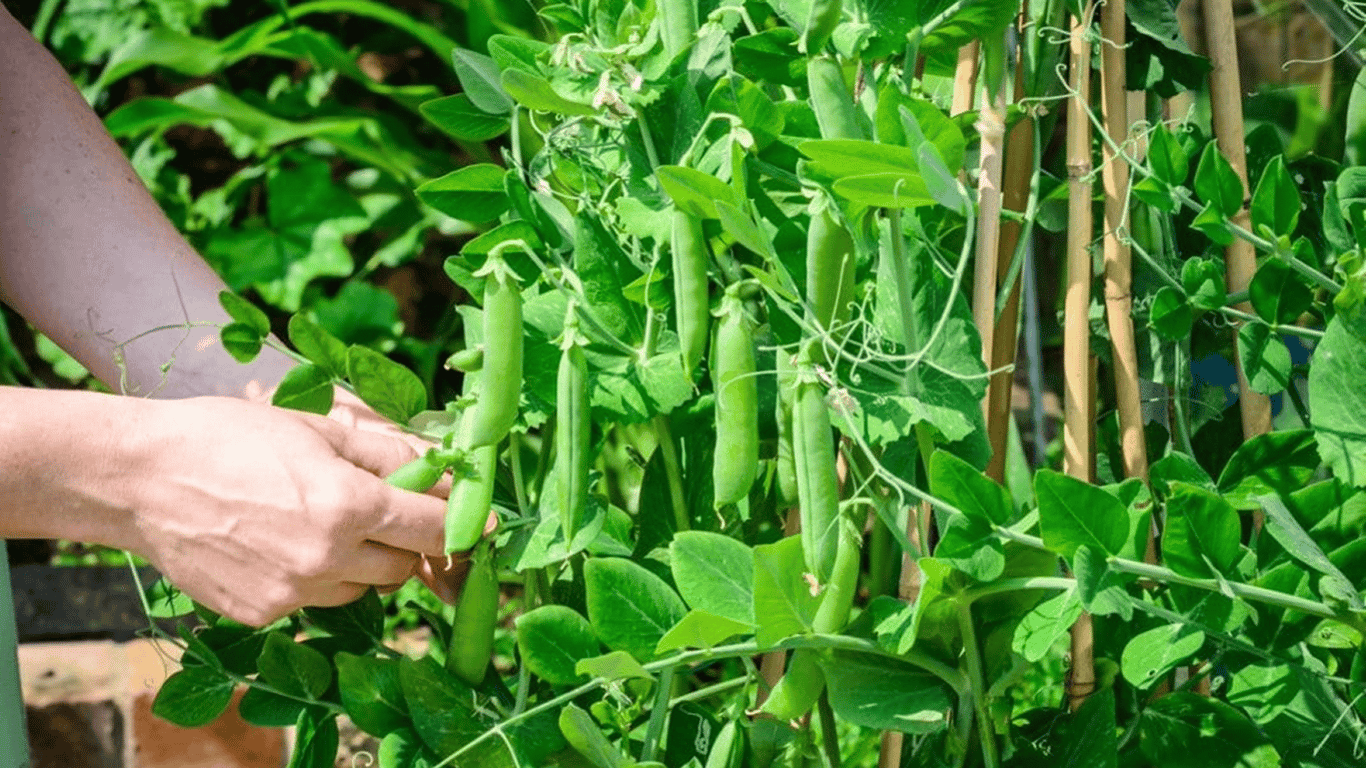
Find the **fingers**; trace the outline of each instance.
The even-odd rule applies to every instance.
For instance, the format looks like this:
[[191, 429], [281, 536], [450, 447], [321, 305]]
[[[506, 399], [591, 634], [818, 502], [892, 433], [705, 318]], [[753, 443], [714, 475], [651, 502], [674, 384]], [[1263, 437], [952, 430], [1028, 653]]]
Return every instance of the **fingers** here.
[[435, 594], [446, 603], [455, 604], [468, 572], [469, 566], [468, 556], [462, 553], [447, 557], [423, 557], [418, 570], [418, 578]]
[[365, 536], [369, 540], [412, 552], [441, 556], [445, 547], [444, 526], [446, 511], [446, 501], [431, 495], [414, 493], [384, 485], [378, 495], [380, 508], [373, 511], [373, 522]]
[[391, 586], [400, 585], [417, 573], [422, 557], [414, 552], [399, 549], [371, 541], [366, 541], [359, 546], [348, 560], [345, 571], [339, 574], [339, 579], [344, 581], [377, 586]]

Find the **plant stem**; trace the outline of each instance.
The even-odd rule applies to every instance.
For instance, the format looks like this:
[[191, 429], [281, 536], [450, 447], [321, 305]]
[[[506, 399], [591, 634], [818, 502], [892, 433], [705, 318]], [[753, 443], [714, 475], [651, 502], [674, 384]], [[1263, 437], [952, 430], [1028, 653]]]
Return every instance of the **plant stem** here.
[[685, 531], [690, 529], [690, 522], [679, 462], [667, 416], [662, 414], [654, 419], [658, 445], [665, 468], [676, 531]]
[[671, 708], [683, 703], [702, 700], [728, 692], [734, 689], [746, 686], [750, 681], [748, 675], [743, 677], [737, 677], [669, 699], [667, 706]]
[[652, 707], [641, 750], [641, 762], [648, 762], [654, 760], [667, 718], [670, 711], [669, 700], [673, 686], [675, 667], [671, 666], [661, 671], [658, 678], [655, 701]]
[[981, 649], [978, 643], [970, 605], [965, 603], [959, 605], [958, 619], [962, 638], [969, 685], [971, 690], [976, 716], [979, 742], [986, 768], [998, 768], [999, 758], [993, 726], [985, 696], [986, 690], [982, 664]]
[[822, 691], [818, 699], [817, 708], [821, 729], [823, 750], [826, 761], [833, 768], [838, 768], [842, 765], [841, 761], [840, 750], [835, 718], [829, 699], [829, 690], [827, 685], [826, 690]]

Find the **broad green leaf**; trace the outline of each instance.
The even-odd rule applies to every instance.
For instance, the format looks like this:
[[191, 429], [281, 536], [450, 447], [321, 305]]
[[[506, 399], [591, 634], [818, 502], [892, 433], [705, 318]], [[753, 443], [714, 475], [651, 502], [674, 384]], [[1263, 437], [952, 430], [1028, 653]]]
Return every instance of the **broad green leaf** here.
[[438, 178], [425, 182], [416, 189], [417, 197], [431, 207], [455, 219], [477, 223], [495, 220], [509, 208], [509, 200], [504, 188], [505, 169], [493, 164], [475, 164], [463, 167]]
[[1155, 491], [1160, 495], [1168, 493], [1168, 485], [1175, 482], [1182, 482], [1212, 492], [1216, 490], [1215, 483], [1195, 459], [1184, 453], [1172, 452], [1152, 464], [1150, 468], [1150, 481]]
[[738, 208], [738, 202], [731, 187], [724, 182], [708, 174], [684, 166], [664, 165], [656, 169], [656, 175], [662, 188], [679, 209], [695, 217], [702, 218], [718, 218], [715, 201], [722, 201]]
[[1059, 766], [1085, 766], [1089, 768], [1116, 768], [1118, 762], [1119, 732], [1116, 726], [1116, 701], [1113, 687], [1105, 686], [1088, 697], [1065, 726], [1066, 743], [1057, 758]]
[[1174, 198], [1172, 188], [1163, 182], [1153, 177], [1146, 177], [1137, 180], [1130, 188], [1132, 195], [1139, 201], [1164, 213], [1174, 213], [1179, 207], [1179, 202]]
[[[570, 557], [589, 548], [602, 532], [607, 521], [607, 511], [596, 497], [590, 496], [585, 518], [575, 533], [572, 541], [566, 543], [556, 500], [548, 494], [540, 499], [540, 519], [517, 560], [517, 571], [540, 568], [565, 561]], [[550, 476], [553, 481], [555, 469]]]
[[1221, 308], [1228, 302], [1223, 268], [1219, 261], [1197, 257], [1183, 262], [1181, 277], [1183, 289], [1191, 305], [1198, 310], [1213, 310]]
[[251, 363], [259, 353], [262, 346], [262, 335], [252, 326], [239, 322], [233, 322], [224, 326], [220, 332], [220, 337], [223, 348], [235, 359], [240, 363]]
[[205, 726], [219, 717], [229, 706], [236, 685], [234, 681], [215, 671], [202, 667], [187, 667], [171, 675], [161, 686], [152, 704], [152, 712], [160, 717], [184, 728], [195, 728]]
[[1035, 606], [1015, 628], [1011, 648], [1032, 663], [1037, 662], [1050, 653], [1059, 640], [1065, 636], [1082, 611], [1082, 605], [1076, 589], [1069, 589]]
[[1199, 651], [1205, 640], [1204, 633], [1188, 625], [1170, 623], [1138, 634], [1126, 644], [1121, 659], [1121, 670], [1126, 680], [1138, 688], [1145, 689], [1161, 682], [1164, 675]]
[[518, 617], [516, 621], [516, 640], [522, 662], [532, 673], [554, 685], [569, 685], [582, 681], [575, 667], [582, 659], [599, 656], [600, 645], [592, 627], [585, 618], [569, 607], [558, 605], [545, 605], [532, 610]]
[[1285, 664], [1274, 663], [1268, 660], [1259, 664], [1247, 664], [1233, 672], [1227, 698], [1229, 703], [1248, 713], [1257, 724], [1264, 725], [1279, 717], [1292, 704], [1300, 690], [1290, 667]]
[[811, 160], [814, 172], [837, 180], [848, 177], [881, 174], [918, 175], [916, 156], [910, 148], [856, 139], [809, 140], [801, 144], [799, 150]]
[[1161, 338], [1170, 341], [1182, 340], [1190, 336], [1194, 319], [1193, 309], [1181, 292], [1170, 286], [1163, 286], [1154, 297], [1150, 312], [1150, 324]]
[[[947, 564], [933, 558], [921, 558], [915, 563], [920, 572], [920, 591], [912, 605], [908, 606], [897, 603], [899, 609], [879, 621], [875, 620], [874, 630], [882, 646], [898, 654], [905, 654], [913, 647], [920, 633], [920, 626], [943, 594], [945, 581], [953, 573]], [[869, 611], [875, 607], [870, 603]]]
[[551, 44], [537, 39], [505, 34], [497, 34], [488, 38], [487, 45], [490, 56], [501, 70], [516, 69], [534, 73], [541, 71], [537, 59], [552, 48]]
[[1203, 233], [1213, 242], [1219, 245], [1228, 246], [1233, 240], [1233, 233], [1229, 225], [1227, 217], [1215, 208], [1214, 204], [1209, 204], [1193, 219], [1190, 226], [1194, 229]]
[[342, 606], [305, 608], [303, 612], [309, 623], [335, 637], [344, 638], [356, 638], [361, 648], [368, 649], [383, 640], [384, 608], [376, 590], [370, 589], [362, 598]]
[[597, 724], [587, 712], [572, 704], [568, 704], [560, 711], [558, 722], [561, 733], [572, 748], [597, 768], [626, 768], [633, 763], [619, 752], [603, 735]]
[[447, 755], [457, 750], [485, 731], [488, 724], [477, 718], [473, 707], [474, 699], [472, 691], [430, 657], [416, 660], [405, 657], [399, 660], [399, 679], [414, 729], [429, 749], [440, 755]]
[[453, 52], [453, 65], [463, 91], [467, 95], [474, 106], [487, 113], [495, 115], [505, 115], [511, 112], [513, 104], [512, 100], [501, 84], [499, 68], [492, 58], [471, 50], [460, 48]]
[[1359, 629], [1343, 623], [1329, 619], [1324, 619], [1314, 628], [1306, 642], [1312, 647], [1335, 649], [1355, 649], [1362, 646], [1363, 635]]
[[221, 291], [218, 296], [220, 304], [224, 309], [236, 322], [244, 324], [252, 328], [261, 336], [268, 335], [271, 330], [269, 318], [262, 310], [250, 302], [235, 294], [227, 291]]
[[1235, 171], [1219, 151], [1216, 142], [1208, 142], [1197, 167], [1194, 183], [1196, 193], [1207, 206], [1226, 217], [1231, 217], [1241, 209], [1244, 195], [1244, 188]]
[[179, 617], [193, 613], [195, 608], [193, 600], [187, 595], [175, 587], [164, 577], [159, 577], [157, 581], [147, 587], [144, 592], [149, 606], [148, 617], [162, 619]]
[[579, 676], [599, 677], [609, 680], [640, 679], [651, 679], [655, 678], [644, 667], [629, 654], [623, 651], [614, 651], [604, 655], [580, 660], [575, 666], [575, 671]]
[[1249, 299], [1258, 315], [1269, 324], [1292, 324], [1313, 305], [1313, 294], [1310, 288], [1291, 267], [1279, 258], [1268, 258], [1257, 270], [1249, 286]]
[[1083, 545], [1077, 549], [1073, 562], [1073, 573], [1076, 579], [1078, 596], [1084, 609], [1095, 615], [1119, 614], [1126, 622], [1131, 620], [1133, 609], [1132, 600], [1124, 589], [1124, 578], [1109, 568], [1105, 557], [1091, 547]]
[[757, 151], [761, 151], [770, 144], [782, 133], [785, 122], [784, 115], [764, 91], [739, 73], [727, 75], [719, 80], [707, 100], [704, 108], [707, 113], [723, 113], [737, 116], [753, 136]]
[[267, 637], [257, 663], [261, 679], [285, 693], [316, 700], [330, 687], [332, 679], [332, 666], [324, 655], [318, 651], [295, 642], [282, 633], [272, 632]]
[[1277, 156], [1264, 168], [1251, 201], [1251, 219], [1255, 231], [1261, 231], [1264, 226], [1275, 237], [1290, 237], [1298, 222], [1301, 206], [1301, 201], [1298, 190], [1285, 165], [1284, 156]]
[[290, 698], [254, 687], [250, 687], [238, 703], [238, 711], [243, 720], [260, 727], [281, 728], [295, 725], [300, 715], [308, 705], [298, 699]]
[[831, 706], [841, 721], [867, 728], [881, 730], [894, 730], [914, 734], [934, 733], [947, 727], [947, 714], [952, 708], [953, 697], [945, 684], [935, 676], [916, 667], [883, 656], [845, 651], [835, 651], [832, 658], [822, 664]]
[[935, 146], [926, 141], [918, 148], [918, 159], [923, 179], [929, 194], [938, 204], [963, 217], [968, 216], [972, 210], [972, 202], [968, 197], [962, 185], [941, 159]]
[[631, 345], [642, 337], [641, 324], [633, 307], [622, 292], [623, 270], [631, 266], [616, 238], [596, 215], [583, 210], [575, 218], [575, 233], [572, 263], [583, 289], [583, 294], [589, 309], [611, 334]]
[[1261, 394], [1274, 395], [1289, 387], [1292, 363], [1289, 351], [1279, 336], [1267, 324], [1255, 322], [1243, 325], [1238, 331], [1237, 340], [1239, 356], [1251, 389]]
[[1140, 716], [1138, 733], [1142, 755], [1152, 764], [1170, 768], [1279, 768], [1283, 765], [1280, 755], [1253, 723], [1227, 704], [1216, 699], [1185, 692], [1177, 692], [1156, 699], [1149, 703]]
[[339, 744], [339, 732], [335, 714], [323, 710], [305, 709], [299, 716], [295, 724], [294, 743], [290, 761], [287, 768], [332, 768], [336, 760]]
[[937, 202], [930, 193], [922, 177], [917, 173], [879, 173], [859, 176], [846, 176], [835, 182], [832, 188], [836, 194], [850, 201], [873, 207], [902, 208], [913, 208], [933, 205]]
[[754, 599], [753, 615], [757, 624], [756, 639], [761, 647], [769, 647], [787, 637], [808, 632], [820, 601], [819, 596], [811, 594], [810, 586], [803, 577], [806, 567], [799, 536], [790, 536], [772, 544], [755, 546], [753, 555]]
[[711, 648], [736, 635], [747, 635], [753, 633], [753, 623], [737, 621], [700, 610], [692, 610], [662, 637], [655, 650], [661, 655], [670, 651], [687, 648]]
[[1154, 175], [1160, 180], [1172, 186], [1184, 186], [1187, 177], [1189, 166], [1189, 158], [1182, 145], [1165, 125], [1160, 125], [1151, 133], [1148, 151], [1148, 161]]
[[342, 651], [336, 654], [334, 660], [337, 670], [339, 694], [347, 715], [359, 728], [372, 735], [382, 737], [395, 730], [408, 725], [409, 719], [399, 677], [399, 662], [395, 659], [356, 655]]
[[1353, 610], [1358, 611], [1363, 608], [1363, 602], [1352, 582], [1328, 557], [1308, 533], [1299, 524], [1278, 496], [1268, 494], [1256, 498], [1264, 512], [1267, 531], [1292, 557], [1323, 575], [1320, 585], [1320, 593], [1330, 601], [1342, 600]]
[[1241, 525], [1237, 511], [1219, 495], [1195, 486], [1174, 482], [1167, 500], [1167, 523], [1162, 540], [1162, 551], [1165, 564], [1177, 572], [1192, 577], [1209, 577], [1210, 564], [1223, 576], [1235, 576], [1235, 566], [1240, 556]]
[[509, 118], [490, 114], [474, 105], [469, 95], [463, 93], [423, 102], [420, 107], [421, 113], [430, 123], [457, 140], [476, 142], [489, 141], [507, 132], [510, 127]]
[[743, 543], [725, 535], [701, 531], [684, 531], [676, 534], [670, 546], [670, 563], [675, 583], [687, 604], [693, 608], [748, 625], [754, 624], [754, 558], [751, 549]]
[[1051, 470], [1041, 470], [1036, 474], [1034, 484], [1040, 518], [1040, 525], [1045, 547], [1070, 560], [1079, 545], [1088, 545], [1107, 555], [1116, 555], [1123, 549], [1130, 527], [1129, 515], [1123, 504], [1112, 495], [1090, 484]]
[[1324, 336], [1315, 351], [1308, 379], [1310, 413], [1320, 456], [1339, 479], [1355, 487], [1366, 487], [1366, 386], [1366, 344], [1352, 334], [1339, 318], [1329, 322]]
[[554, 89], [550, 81], [541, 76], [516, 69], [503, 72], [501, 78], [502, 89], [524, 108], [534, 111], [552, 112], [572, 116], [582, 116], [593, 115], [596, 111], [593, 107], [564, 97]]
[[415, 373], [369, 347], [353, 345], [348, 350], [347, 360], [348, 378], [355, 389], [357, 395], [380, 414], [400, 424], [406, 424], [411, 417], [427, 407], [427, 395], [425, 386]]
[[946, 562], [978, 582], [991, 582], [1003, 573], [1005, 566], [1004, 545], [991, 526], [982, 520], [970, 518], [964, 515], [953, 515], [948, 521], [934, 550], [935, 559]]
[[324, 368], [312, 363], [305, 363], [294, 367], [288, 371], [272, 394], [272, 405], [310, 413], [325, 415], [332, 409], [335, 388], [333, 378]]
[[951, 504], [970, 518], [991, 525], [1006, 525], [1010, 523], [1013, 512], [1013, 505], [1008, 492], [970, 464], [944, 450], [937, 450], [931, 458], [929, 470], [931, 494]]
[[[1237, 448], [1226, 464], [1218, 479], [1218, 489], [1236, 509], [1255, 509], [1257, 504], [1254, 497], [1269, 493], [1290, 493], [1303, 487], [1309, 481], [1319, 464], [1314, 433], [1307, 430], [1282, 430], [1251, 438]], [[1313, 392], [1311, 379], [1311, 410]]]
[[608, 648], [627, 652], [639, 660], [650, 660], [656, 656], [655, 649], [659, 641], [685, 614], [687, 609], [675, 591], [659, 577], [638, 564], [622, 558], [595, 558], [584, 565], [584, 575], [588, 616], [598, 636]]
[[774, 250], [771, 237], [745, 213], [726, 200], [714, 200], [715, 209], [724, 231], [741, 245], [771, 261], [777, 261], [778, 257]]
[[289, 339], [298, 351], [316, 365], [324, 369], [332, 378], [340, 378], [345, 376], [347, 372], [346, 346], [306, 315], [296, 313], [290, 319], [288, 327]]
[[425, 758], [422, 741], [412, 730], [405, 728], [391, 732], [381, 740], [378, 750], [378, 764], [386, 768], [430, 768], [432, 764]]

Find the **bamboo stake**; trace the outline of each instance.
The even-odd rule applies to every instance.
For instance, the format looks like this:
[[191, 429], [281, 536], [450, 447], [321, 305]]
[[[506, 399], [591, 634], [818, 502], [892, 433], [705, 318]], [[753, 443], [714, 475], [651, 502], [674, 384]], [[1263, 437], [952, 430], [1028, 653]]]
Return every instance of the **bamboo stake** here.
[[[1089, 313], [1093, 272], [1090, 246], [1092, 241], [1091, 129], [1087, 113], [1090, 90], [1091, 44], [1088, 34], [1095, 5], [1088, 1], [1082, 17], [1074, 20], [1070, 40], [1072, 95], [1068, 102], [1066, 147], [1069, 190], [1069, 217], [1067, 251], [1067, 285], [1064, 308], [1064, 468], [1069, 475], [1086, 482], [1092, 481], [1094, 387], [1093, 382]], [[1069, 704], [1074, 711], [1093, 690], [1095, 683], [1093, 629], [1090, 614], [1083, 614], [1073, 626], [1071, 632], [1071, 666], [1067, 686]]]
[[[987, 476], [999, 483], [1004, 483], [1007, 438], [1009, 434], [1013, 373], [1018, 347], [1021, 278], [1017, 279], [1007, 298], [993, 332], [994, 339], [988, 369], [998, 371], [989, 381], [987, 423], [991, 456], [987, 468]], [[1007, 135], [1003, 188], [1003, 205], [1005, 209], [1023, 214], [1027, 208], [1034, 161], [1034, 126], [1032, 118], [1021, 118]], [[1023, 229], [1021, 222], [1012, 219], [1001, 223], [1000, 239], [996, 257], [995, 282], [999, 284], [1007, 278]], [[1024, 56], [1022, 45], [1016, 63], [1014, 99], [1017, 103], [1023, 98]]]
[[[1210, 77], [1210, 96], [1213, 128], [1219, 149], [1236, 172], [1244, 188], [1248, 190], [1241, 91], [1231, 0], [1203, 0], [1207, 47], [1212, 66]], [[1237, 360], [1240, 412], [1245, 440], [1270, 431], [1271, 417], [1269, 397], [1251, 391], [1240, 356]], [[1226, 280], [1229, 293], [1243, 292], [1247, 289], [1256, 268], [1254, 247], [1242, 238], [1236, 238], [1226, 249]], [[1232, 220], [1233, 224], [1250, 230], [1250, 216], [1245, 198], [1244, 204]], [[1237, 309], [1251, 313], [1250, 303], [1237, 304]]]
[[955, 74], [954, 90], [951, 105], [951, 114], [955, 116], [970, 110], [973, 106], [978, 70], [979, 52], [979, 43], [975, 40], [959, 49]]
[[[992, 369], [996, 323], [995, 308], [997, 285], [997, 257], [1001, 238], [1002, 186], [1006, 107], [1004, 87], [999, 83], [986, 89], [977, 125], [980, 141], [980, 173], [978, 181], [978, 220], [972, 308], [976, 327], [981, 338], [983, 361], [988, 370]], [[988, 396], [983, 398], [983, 412], [991, 434], [991, 415]]]

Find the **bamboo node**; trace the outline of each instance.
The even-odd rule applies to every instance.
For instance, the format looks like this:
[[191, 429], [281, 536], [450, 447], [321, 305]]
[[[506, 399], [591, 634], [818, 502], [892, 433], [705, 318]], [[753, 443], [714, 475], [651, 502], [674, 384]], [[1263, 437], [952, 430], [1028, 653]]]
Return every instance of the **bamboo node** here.
[[1083, 161], [1068, 162], [1066, 166], [1068, 170], [1068, 175], [1069, 179], [1083, 179], [1091, 175], [1094, 170], [1094, 166], [1089, 160]]

